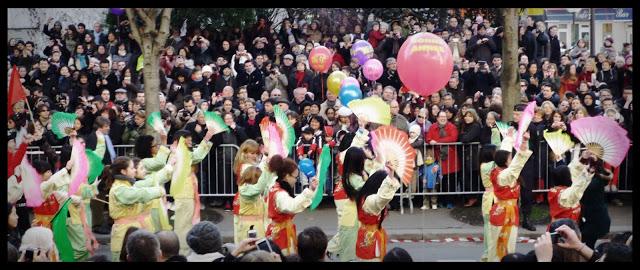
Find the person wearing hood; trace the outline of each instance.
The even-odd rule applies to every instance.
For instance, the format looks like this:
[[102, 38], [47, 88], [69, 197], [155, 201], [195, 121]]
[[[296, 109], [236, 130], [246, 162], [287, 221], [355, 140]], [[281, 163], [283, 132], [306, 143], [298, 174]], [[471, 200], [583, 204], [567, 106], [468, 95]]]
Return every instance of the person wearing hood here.
[[583, 96], [582, 101], [583, 104], [589, 115], [590, 116], [596, 116], [601, 114], [602, 113], [602, 109], [598, 106], [595, 104], [596, 96], [593, 92], [590, 92]]
[[54, 20], [53, 18], [49, 18], [47, 22], [43, 26], [43, 33], [52, 39], [58, 39], [58, 40], [62, 38], [62, 25], [60, 21], [55, 21], [53, 28], [49, 29], [49, 24]]
[[136, 169], [132, 160], [127, 157], [122, 156], [116, 158], [110, 167], [104, 171], [109, 189], [109, 215], [114, 219], [114, 223], [111, 233], [111, 246], [112, 258], [117, 261], [120, 257], [120, 254], [126, 232], [131, 227], [143, 228], [151, 231], [153, 227], [151, 215], [147, 211], [147, 203], [165, 195], [164, 189], [160, 187], [136, 187], [135, 184]]

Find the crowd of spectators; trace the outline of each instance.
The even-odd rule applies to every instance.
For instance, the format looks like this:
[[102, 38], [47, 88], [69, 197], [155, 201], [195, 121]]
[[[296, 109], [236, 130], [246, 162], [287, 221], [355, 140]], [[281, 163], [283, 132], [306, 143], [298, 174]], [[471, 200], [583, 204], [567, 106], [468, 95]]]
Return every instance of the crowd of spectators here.
[[[491, 131], [502, 116], [502, 94], [501, 77], [503, 71], [502, 50], [503, 27], [484, 16], [475, 14], [473, 18], [444, 18], [439, 21], [421, 21], [411, 16], [403, 16], [389, 23], [372, 18], [364, 24], [353, 22], [348, 17], [313, 21], [284, 19], [277, 31], [264, 16], [245, 29], [233, 28], [227, 32], [187, 27], [187, 21], [179, 28], [173, 28], [160, 58], [159, 100], [162, 119], [169, 130], [168, 143], [172, 143], [174, 131], [184, 129], [192, 131], [195, 144], [207, 132], [202, 111], [214, 111], [220, 114], [232, 131], [217, 137], [217, 143], [238, 145], [247, 139], [260, 139], [259, 122], [272, 112], [274, 104], [283, 108], [294, 125], [299, 147], [295, 151], [297, 158], [314, 157], [323, 144], [339, 145], [340, 137], [336, 136], [349, 122], [349, 112], [340, 113], [343, 106], [337, 96], [327, 91], [327, 75], [309, 70], [308, 55], [315, 46], [323, 45], [335, 52], [330, 72], [340, 70], [359, 80], [364, 96], [378, 95], [391, 106], [392, 125], [408, 133], [413, 125], [419, 127], [418, 140], [428, 145], [447, 143], [491, 143]], [[51, 114], [56, 111], [76, 113], [80, 120], [79, 135], [87, 136], [94, 130], [95, 118], [102, 116], [110, 120], [108, 133], [114, 145], [132, 145], [145, 129], [145, 97], [139, 45], [132, 38], [128, 19], [108, 28], [96, 21], [91, 31], [82, 23], [63, 26], [51, 18], [41, 32], [51, 38], [39, 55], [33, 42], [9, 39], [8, 66], [16, 65], [27, 93], [29, 106], [17, 103], [8, 125], [9, 140], [28, 122], [27, 129], [33, 138], [30, 145], [45, 148], [64, 144], [67, 140], [55, 138], [51, 130]], [[573, 120], [589, 116], [603, 115], [612, 118], [632, 134], [632, 47], [626, 42], [619, 53], [612, 46], [615, 40], [606, 36], [600, 49], [586, 48], [584, 40], [577, 40], [572, 47], [559, 43], [557, 27], [528, 17], [520, 21], [518, 38], [521, 102], [536, 101], [540, 115], [533, 122], [539, 136], [545, 130], [567, 130]], [[449, 81], [442, 90], [429, 96], [420, 96], [403, 86], [397, 71], [397, 54], [406, 37], [419, 32], [431, 32], [444, 39], [453, 50], [454, 69]], [[477, 149], [455, 147], [435, 150], [435, 160], [441, 164], [444, 178], [456, 176], [448, 190], [472, 189], [477, 183], [462, 184], [462, 172], [477, 172]], [[357, 60], [351, 57], [350, 48], [358, 40], [367, 40], [374, 47], [374, 56], [384, 64], [384, 74], [375, 83], [366, 79]], [[544, 142], [543, 137], [532, 135], [532, 143]], [[426, 155], [415, 145], [421, 156]]]

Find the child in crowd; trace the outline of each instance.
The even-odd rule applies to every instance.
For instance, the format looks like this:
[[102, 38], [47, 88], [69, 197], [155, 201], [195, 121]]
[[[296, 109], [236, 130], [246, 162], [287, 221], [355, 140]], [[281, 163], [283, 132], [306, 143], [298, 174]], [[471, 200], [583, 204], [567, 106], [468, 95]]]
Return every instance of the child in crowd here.
[[[438, 163], [434, 157], [434, 151], [432, 147], [428, 147], [425, 153], [422, 182], [425, 192], [437, 192], [439, 184], [442, 179], [442, 172], [440, 167]], [[422, 211], [428, 209], [430, 204], [431, 209], [437, 209], [437, 195], [424, 195]]]

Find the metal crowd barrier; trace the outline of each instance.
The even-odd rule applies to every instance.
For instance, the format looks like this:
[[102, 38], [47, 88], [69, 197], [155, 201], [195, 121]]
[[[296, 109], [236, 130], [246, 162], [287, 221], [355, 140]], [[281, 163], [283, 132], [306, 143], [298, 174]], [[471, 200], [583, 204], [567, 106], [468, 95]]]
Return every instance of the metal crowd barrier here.
[[[434, 157], [442, 170], [443, 166], [441, 153], [446, 149], [454, 148], [447, 153], [446, 159], [456, 159], [458, 170], [445, 174], [433, 190], [425, 190], [423, 183], [424, 176], [416, 169], [415, 181], [408, 187], [403, 186], [396, 195], [405, 198], [424, 195], [461, 195], [482, 194], [484, 190], [480, 177], [478, 161], [473, 155], [479, 156], [481, 145], [477, 143], [463, 144], [458, 142], [432, 145], [425, 144], [422, 149], [423, 157], [428, 149], [434, 149]], [[201, 197], [227, 197], [234, 196], [237, 191], [233, 160], [240, 147], [230, 144], [223, 144], [211, 149], [210, 153], [199, 165], [197, 173], [199, 180], [199, 189]], [[550, 184], [549, 179], [550, 171], [561, 163], [548, 160], [550, 149], [544, 141], [537, 146], [535, 166], [537, 180], [533, 192], [547, 192]], [[618, 192], [631, 193], [633, 189], [633, 184], [629, 171], [629, 164], [632, 164], [633, 152], [630, 150], [621, 165], [617, 168], [618, 184]], [[332, 148], [332, 159], [323, 194], [330, 197], [333, 193], [334, 183], [339, 177], [336, 164], [334, 163], [336, 155], [338, 155], [337, 148]], [[133, 145], [116, 145], [115, 148], [117, 155], [134, 156]], [[46, 159], [43, 152], [37, 147], [29, 147], [27, 153], [29, 161], [36, 159]], [[295, 193], [300, 194], [307, 183], [302, 175], [294, 188]], [[294, 148], [289, 156], [297, 163], [299, 161]], [[59, 154], [60, 145], [51, 147]]]

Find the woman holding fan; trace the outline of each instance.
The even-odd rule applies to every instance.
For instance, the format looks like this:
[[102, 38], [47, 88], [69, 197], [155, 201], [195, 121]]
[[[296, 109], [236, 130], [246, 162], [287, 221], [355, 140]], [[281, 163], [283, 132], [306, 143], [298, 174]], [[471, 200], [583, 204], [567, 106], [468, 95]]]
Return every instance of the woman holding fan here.
[[519, 151], [512, 160], [510, 151], [502, 150], [498, 150], [495, 155], [495, 161], [496, 167], [491, 171], [490, 177], [496, 201], [496, 203], [491, 207], [489, 220], [491, 225], [488, 240], [488, 261], [493, 262], [499, 262], [507, 254], [515, 252], [516, 241], [519, 222], [519, 212], [518, 201], [520, 198], [520, 184], [518, 179], [525, 164], [533, 153], [528, 147], [529, 135], [527, 131], [523, 136]]
[[380, 262], [386, 253], [387, 233], [381, 225], [388, 213], [387, 205], [393, 198], [396, 191], [400, 188], [401, 184], [399, 180], [395, 175], [396, 166], [393, 161], [386, 162], [386, 170], [381, 170], [376, 172], [369, 177], [358, 194], [357, 199], [357, 212], [360, 225], [357, 234], [356, 247], [356, 256], [359, 261], [375, 261]]

